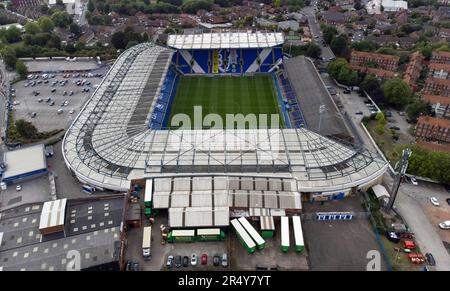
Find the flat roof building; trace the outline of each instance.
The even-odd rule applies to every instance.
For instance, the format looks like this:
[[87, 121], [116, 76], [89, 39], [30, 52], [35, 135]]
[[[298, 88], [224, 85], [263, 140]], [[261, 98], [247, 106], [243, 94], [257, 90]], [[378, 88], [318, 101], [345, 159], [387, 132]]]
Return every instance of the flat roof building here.
[[18, 182], [35, 177], [39, 175], [47, 173], [47, 168], [46, 159], [44, 151], [44, 145], [42, 144], [11, 151], [5, 152], [4, 155], [3, 162], [5, 163], [6, 167], [5, 171], [3, 172], [2, 181], [8, 184], [18, 183]]

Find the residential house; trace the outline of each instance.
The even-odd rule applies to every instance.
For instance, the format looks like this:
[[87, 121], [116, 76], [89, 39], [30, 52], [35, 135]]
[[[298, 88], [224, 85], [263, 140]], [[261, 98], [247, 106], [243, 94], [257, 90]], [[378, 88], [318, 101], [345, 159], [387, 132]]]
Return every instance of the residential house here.
[[422, 98], [424, 101], [430, 104], [432, 108], [435, 113], [436, 117], [445, 118], [446, 118], [450, 119], [450, 99], [449, 97], [434, 95], [425, 94]]
[[364, 52], [353, 50], [350, 57], [350, 64], [356, 66], [367, 67], [371, 67], [379, 69], [391, 71], [395, 72], [398, 68], [399, 58], [398, 56], [382, 54], [376, 53]]
[[428, 141], [435, 141], [448, 144], [450, 141], [450, 120], [446, 119], [439, 118], [427, 116], [420, 116], [416, 125], [415, 134], [416, 138]]
[[403, 80], [408, 84], [413, 91], [417, 91], [417, 82], [420, 76], [420, 74], [423, 64], [424, 60], [424, 56], [422, 55], [420, 51], [417, 51], [410, 56], [410, 60], [406, 68], [405, 72], [403, 76]]
[[347, 23], [350, 19], [350, 14], [348, 13], [344, 13], [328, 11], [325, 11], [321, 13], [321, 17], [324, 22], [329, 25], [334, 25], [343, 24]]
[[428, 77], [425, 84], [424, 90], [424, 94], [434, 95], [438, 95], [446, 97], [450, 97], [450, 79], [444, 79], [438, 78]]
[[450, 79], [450, 64], [444, 63], [436, 63], [430, 62], [430, 63], [428, 66], [429, 76], [434, 78], [449, 79]]
[[430, 63], [441, 63], [450, 64], [450, 52], [442, 51], [433, 51], [432, 54], [431, 58]]

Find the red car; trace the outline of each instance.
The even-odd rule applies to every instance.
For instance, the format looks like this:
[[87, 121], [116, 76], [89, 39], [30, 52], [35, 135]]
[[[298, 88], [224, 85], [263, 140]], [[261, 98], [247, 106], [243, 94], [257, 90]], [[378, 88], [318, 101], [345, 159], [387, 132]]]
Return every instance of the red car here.
[[202, 254], [201, 259], [201, 264], [203, 265], [207, 265], [207, 254]]

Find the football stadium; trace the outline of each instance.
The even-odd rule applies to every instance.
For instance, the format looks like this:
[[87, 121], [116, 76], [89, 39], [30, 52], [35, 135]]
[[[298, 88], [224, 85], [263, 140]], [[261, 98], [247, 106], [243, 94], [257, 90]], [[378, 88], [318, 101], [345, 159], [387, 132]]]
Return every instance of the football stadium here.
[[[348, 132], [332, 100], [319, 95], [327, 91], [314, 85], [308, 88], [301, 82], [310, 78], [320, 79], [311, 61], [283, 56], [282, 47], [284, 39], [283, 33], [265, 32], [222, 32], [176, 35], [169, 35], [166, 47], [146, 42], [129, 48], [121, 54], [71, 125], [63, 140], [63, 155], [67, 166], [80, 182], [102, 189], [125, 192], [137, 183], [144, 185], [152, 198], [152, 207], [156, 209], [168, 209], [170, 227], [225, 226], [229, 224], [230, 210], [240, 209], [254, 213], [265, 209], [294, 213], [301, 211], [301, 201], [341, 199], [359, 189], [377, 183], [386, 170], [387, 164], [379, 154], [351, 144]], [[331, 114], [319, 116], [317, 107], [326, 101]], [[228, 122], [218, 124], [217, 117]]]

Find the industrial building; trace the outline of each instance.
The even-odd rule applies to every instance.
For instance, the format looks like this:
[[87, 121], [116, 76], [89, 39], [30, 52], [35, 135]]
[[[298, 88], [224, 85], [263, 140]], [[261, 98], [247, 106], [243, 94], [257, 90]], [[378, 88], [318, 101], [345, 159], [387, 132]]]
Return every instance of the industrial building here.
[[4, 153], [3, 161], [5, 168], [2, 177], [2, 181], [8, 185], [21, 182], [48, 173], [44, 149], [44, 145], [42, 144], [10, 151]]

